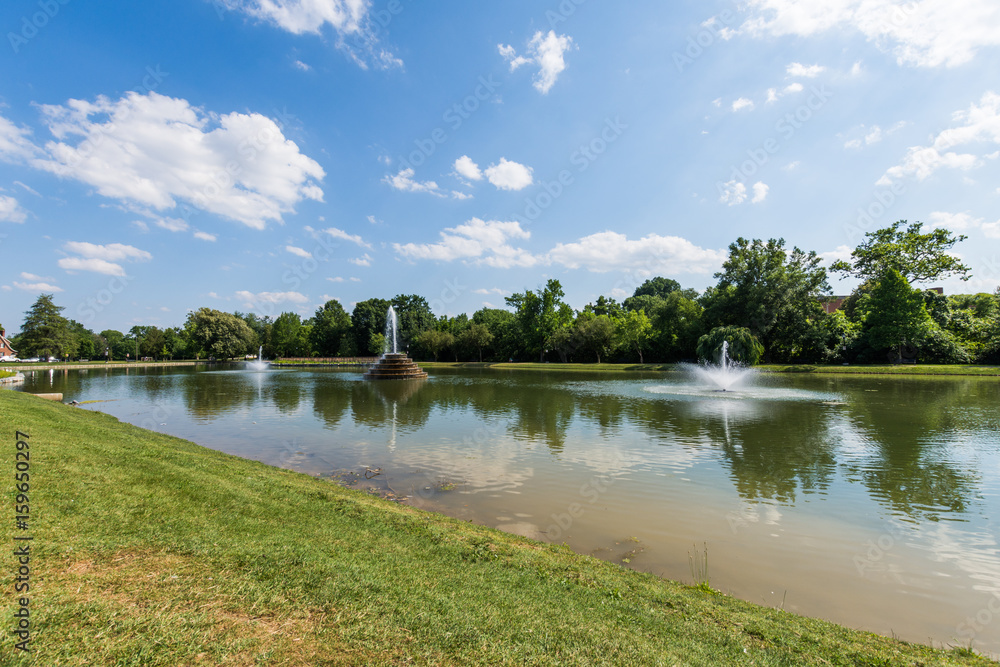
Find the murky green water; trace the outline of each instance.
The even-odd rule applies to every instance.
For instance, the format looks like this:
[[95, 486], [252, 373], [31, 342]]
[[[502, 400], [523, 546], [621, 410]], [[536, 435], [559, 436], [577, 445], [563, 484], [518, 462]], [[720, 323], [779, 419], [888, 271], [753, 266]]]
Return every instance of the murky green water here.
[[366, 383], [355, 372], [287, 370], [255, 373], [231, 370], [40, 371], [30, 375], [22, 390], [63, 392], [66, 400], [107, 400], [86, 406], [226, 452], [317, 475], [331, 475], [405, 496], [417, 505], [544, 540], [565, 542], [576, 550], [683, 581], [693, 580], [689, 558], [707, 550], [711, 586], [744, 599], [916, 641], [969, 645], [1000, 653], [1000, 554], [997, 518], [1000, 498], [1000, 380], [985, 378], [762, 377], [752, 388], [718, 394], [692, 384], [683, 374], [616, 375], [519, 371], [438, 371], [423, 383]]

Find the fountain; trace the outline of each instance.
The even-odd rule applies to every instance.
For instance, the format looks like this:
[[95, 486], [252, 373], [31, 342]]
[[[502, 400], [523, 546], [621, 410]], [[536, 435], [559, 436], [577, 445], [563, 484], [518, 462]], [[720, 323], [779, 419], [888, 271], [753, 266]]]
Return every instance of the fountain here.
[[702, 381], [715, 386], [715, 390], [723, 392], [729, 391], [753, 373], [753, 369], [745, 367], [741, 364], [732, 360], [728, 353], [729, 346], [728, 341], [723, 341], [720, 357], [719, 366], [707, 364], [691, 367], [694, 375]]
[[417, 365], [405, 354], [398, 351], [398, 320], [394, 309], [391, 305], [387, 313], [385, 335], [385, 342], [383, 354], [379, 361], [365, 373], [364, 378], [371, 380], [399, 380], [422, 379], [427, 378], [428, 374]]
[[249, 370], [256, 371], [263, 371], [269, 369], [269, 362], [264, 361], [262, 357], [262, 346], [259, 347], [257, 360], [248, 363], [247, 366]]

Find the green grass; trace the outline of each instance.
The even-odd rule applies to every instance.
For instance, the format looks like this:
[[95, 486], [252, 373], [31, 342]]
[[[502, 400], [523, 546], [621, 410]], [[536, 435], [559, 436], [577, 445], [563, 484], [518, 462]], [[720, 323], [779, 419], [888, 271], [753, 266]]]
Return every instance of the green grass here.
[[[320, 480], [233, 457], [119, 422], [115, 418], [13, 392], [0, 392], [0, 416], [11, 469], [15, 429], [30, 434], [33, 660], [15, 655], [11, 633], [0, 634], [0, 662], [5, 665], [527, 665], [977, 665], [989, 663], [965, 649], [935, 650], [732, 599], [708, 588], [688, 587], [550, 546], [392, 503]], [[10, 586], [11, 556], [3, 566], [6, 585], [0, 612], [8, 625], [14, 610]], [[13, 507], [12, 479], [5, 472], [8, 511]]]
[[959, 365], [865, 365], [835, 366], [799, 365], [761, 365], [756, 368], [767, 372], [784, 373], [841, 374], [860, 375], [931, 375], [1000, 376], [1000, 367], [994, 366]]
[[17, 372], [11, 371], [0, 370], [0, 379], [4, 379], [15, 376]]

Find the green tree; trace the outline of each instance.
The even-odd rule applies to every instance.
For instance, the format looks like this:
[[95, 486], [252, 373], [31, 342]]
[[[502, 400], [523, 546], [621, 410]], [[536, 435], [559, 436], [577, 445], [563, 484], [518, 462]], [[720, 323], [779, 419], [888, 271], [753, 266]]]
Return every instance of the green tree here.
[[483, 349], [492, 343], [494, 337], [487, 327], [481, 324], [471, 323], [462, 333], [458, 338], [459, 343], [467, 348], [478, 350], [479, 356], [479, 361], [483, 362]]
[[105, 330], [100, 333], [105, 342], [105, 348], [99, 351], [98, 356], [105, 357], [110, 361], [115, 360], [124, 360], [129, 347], [123, 333], [116, 330]]
[[645, 313], [641, 311], [628, 311], [614, 321], [615, 329], [615, 335], [621, 347], [631, 350], [635, 350], [638, 354], [640, 363], [644, 363], [643, 354], [643, 349], [647, 347], [652, 329], [652, 325]]
[[398, 345], [400, 350], [405, 350], [410, 343], [414, 343], [420, 332], [435, 327], [436, 319], [425, 298], [417, 295], [398, 295], [390, 301], [397, 315], [398, 329]]
[[749, 329], [765, 349], [764, 356], [781, 362], [797, 354], [798, 341], [811, 325], [812, 320], [823, 315], [820, 297], [829, 291], [826, 272], [816, 252], [805, 253], [798, 248], [786, 253], [783, 239], [764, 241], [739, 238], [729, 249], [729, 256], [721, 271], [714, 276], [720, 281], [701, 298], [705, 309], [704, 318], [709, 326], [735, 326]]
[[484, 308], [473, 314], [472, 323], [481, 325], [487, 328], [493, 336], [491, 344], [487, 345], [487, 357], [494, 361], [507, 361], [518, 357], [522, 354], [521, 349], [521, 341], [518, 322], [515, 314], [507, 310], [491, 308]]
[[207, 308], [203, 308], [189, 314], [187, 321], [190, 325], [193, 340], [202, 351], [219, 359], [227, 359], [245, 355], [252, 350], [255, 337], [253, 332], [245, 321], [231, 314]]
[[536, 292], [527, 290], [523, 293], [515, 294], [505, 299], [507, 305], [514, 309], [521, 328], [526, 353], [539, 355], [539, 360], [543, 362], [547, 343], [558, 328], [562, 326], [567, 326], [574, 320], [572, 309], [562, 301], [565, 294], [558, 280], [550, 279], [544, 288]]
[[764, 352], [764, 348], [750, 330], [744, 327], [726, 326], [715, 328], [700, 338], [697, 344], [697, 353], [700, 358], [713, 362], [721, 362], [721, 354], [724, 342], [728, 343], [728, 357], [732, 360], [748, 365], [756, 365], [760, 360]]
[[907, 278], [894, 268], [890, 268], [879, 279], [867, 297], [859, 306], [863, 313], [864, 321], [864, 334], [872, 348], [877, 350], [896, 349], [897, 359], [902, 358], [902, 346], [914, 343], [928, 333], [932, 320], [927, 312], [922, 292], [911, 287]]
[[[352, 332], [358, 352], [369, 351], [373, 334], [384, 334], [386, 323], [386, 316], [391, 303], [383, 299], [370, 299], [356, 304], [351, 315], [352, 327]], [[380, 348], [377, 354], [381, 354], [382, 350]]]
[[419, 343], [433, 354], [435, 362], [437, 361], [440, 353], [449, 348], [455, 343], [455, 338], [451, 333], [432, 329], [423, 332], [418, 335], [417, 339]]
[[281, 314], [275, 319], [272, 329], [272, 346], [277, 356], [283, 358], [295, 358], [312, 356], [309, 344], [310, 327], [304, 324], [298, 314], [287, 312]]
[[919, 283], [938, 280], [955, 275], [966, 281], [970, 276], [970, 268], [949, 252], [956, 244], [967, 239], [965, 235], [955, 236], [947, 229], [939, 228], [921, 234], [922, 222], [909, 223], [902, 219], [888, 227], [865, 234], [865, 239], [852, 253], [850, 263], [842, 260], [833, 263], [831, 270], [853, 276], [863, 281], [879, 280], [894, 270], [909, 283]]
[[24, 357], [39, 356], [44, 357], [53, 356], [61, 358], [72, 355], [76, 347], [76, 338], [72, 330], [69, 320], [62, 316], [63, 307], [54, 305], [52, 294], [41, 294], [26, 315], [18, 340], [19, 354]]
[[580, 350], [595, 354], [597, 364], [602, 363], [602, 358], [610, 354], [614, 347], [615, 328], [613, 319], [607, 315], [599, 315], [588, 317], [581, 315], [577, 321], [576, 327]]
[[330, 300], [317, 310], [313, 318], [310, 343], [313, 351], [322, 357], [332, 357], [337, 355], [340, 350], [344, 338], [349, 335], [351, 327], [351, 317], [337, 300]]
[[647, 280], [635, 290], [633, 297], [650, 296], [654, 296], [666, 299], [672, 293], [681, 290], [681, 285], [675, 280], [662, 277], [656, 277]]

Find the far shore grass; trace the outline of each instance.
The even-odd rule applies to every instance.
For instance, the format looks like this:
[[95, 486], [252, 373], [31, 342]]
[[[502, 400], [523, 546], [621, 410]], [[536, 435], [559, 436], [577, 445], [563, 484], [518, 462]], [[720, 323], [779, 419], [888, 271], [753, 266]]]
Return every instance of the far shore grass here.
[[[140, 429], [103, 414], [50, 402], [18, 392], [1, 391], [0, 412], [11, 470], [16, 430], [30, 434], [30, 530], [17, 533], [31, 536], [31, 616], [34, 654], [18, 655], [11, 632], [0, 635], [3, 665], [503, 665], [993, 665], [964, 646], [934, 648], [894, 640], [730, 598], [708, 588], [686, 586], [548, 545], [387, 501], [322, 480], [216, 452], [190, 442]], [[0, 612], [10, 625], [15, 605], [9, 565]], [[7, 476], [7, 512], [14, 506], [13, 480]]]
[[[956, 365], [853, 365], [765, 364], [754, 367], [760, 371], [770, 373], [876, 375], [967, 375], [1000, 377], [1000, 366]], [[534, 362], [500, 363], [437, 362], [418, 362], [420, 366], [427, 368], [485, 368], [515, 370], [578, 371], [601, 372], [651, 372], [674, 371], [679, 369], [677, 364], [544, 363]]]

